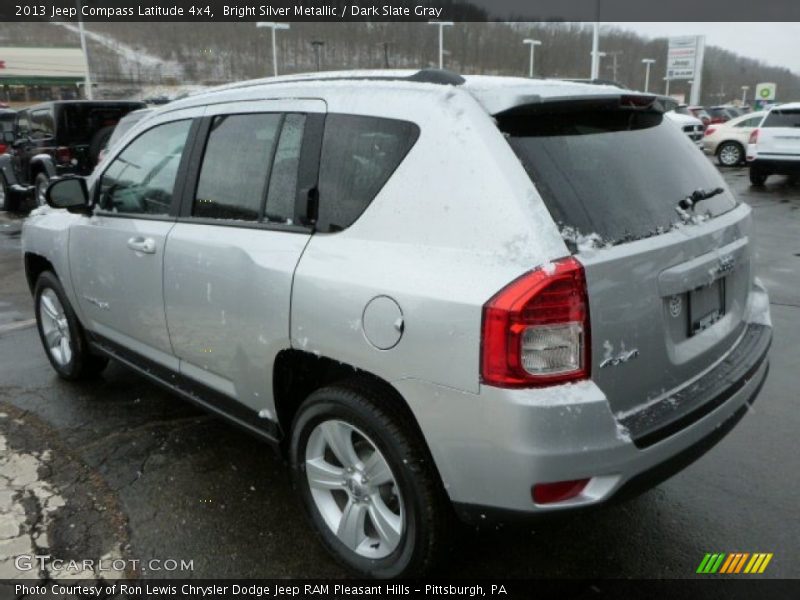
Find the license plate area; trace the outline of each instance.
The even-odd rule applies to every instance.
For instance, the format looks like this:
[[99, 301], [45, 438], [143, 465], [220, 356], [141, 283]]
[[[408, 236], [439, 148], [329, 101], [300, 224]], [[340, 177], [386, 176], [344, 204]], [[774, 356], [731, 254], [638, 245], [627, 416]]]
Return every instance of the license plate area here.
[[688, 297], [688, 336], [693, 336], [707, 329], [720, 320], [725, 315], [725, 278], [719, 278], [709, 285], [698, 288], [689, 292]]

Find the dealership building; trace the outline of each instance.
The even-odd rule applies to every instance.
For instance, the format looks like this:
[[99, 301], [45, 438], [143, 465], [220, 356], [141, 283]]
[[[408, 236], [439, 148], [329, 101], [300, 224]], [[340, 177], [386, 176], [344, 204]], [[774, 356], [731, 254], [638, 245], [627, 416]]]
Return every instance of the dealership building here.
[[88, 67], [84, 54], [80, 48], [48, 47], [0, 47], [0, 102], [8, 103], [13, 107], [27, 105], [39, 101], [82, 98], [84, 83]]

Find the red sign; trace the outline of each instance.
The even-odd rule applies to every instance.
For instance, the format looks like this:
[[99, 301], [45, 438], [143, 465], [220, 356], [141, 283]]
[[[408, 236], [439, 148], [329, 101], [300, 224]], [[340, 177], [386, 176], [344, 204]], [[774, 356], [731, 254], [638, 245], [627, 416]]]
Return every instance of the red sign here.
[[5, 61], [4, 60], [0, 60], [0, 69], [5, 69], [6, 67]]

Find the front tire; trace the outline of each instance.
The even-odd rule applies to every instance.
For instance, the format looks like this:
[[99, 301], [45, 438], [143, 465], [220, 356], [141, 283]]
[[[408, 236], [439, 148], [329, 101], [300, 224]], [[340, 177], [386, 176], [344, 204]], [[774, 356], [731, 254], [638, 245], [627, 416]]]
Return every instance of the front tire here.
[[38, 277], [34, 292], [34, 301], [38, 332], [46, 354], [52, 366], [61, 378], [72, 381], [92, 378], [100, 373], [107, 365], [108, 359], [91, 354], [83, 329], [74, 312], [57, 277], [51, 271], [46, 271]]
[[720, 165], [726, 167], [735, 167], [742, 163], [744, 159], [744, 151], [741, 145], [735, 142], [724, 142], [719, 147], [717, 151], [717, 158]]
[[754, 167], [750, 167], [749, 176], [750, 181], [753, 186], [763, 186], [767, 180], [768, 174]]
[[289, 452], [293, 485], [300, 495], [307, 515], [321, 542], [338, 561], [361, 576], [380, 578], [410, 577], [422, 575], [434, 565], [444, 544], [446, 526], [451, 514], [440, 482], [421, 436], [405, 414], [391, 404], [397, 401], [366, 387], [341, 385], [324, 388], [312, 393], [299, 409], [293, 425]]
[[35, 200], [37, 207], [46, 206], [46, 191], [49, 185], [50, 181], [48, 177], [45, 173], [41, 172], [36, 175], [34, 180], [35, 192]]

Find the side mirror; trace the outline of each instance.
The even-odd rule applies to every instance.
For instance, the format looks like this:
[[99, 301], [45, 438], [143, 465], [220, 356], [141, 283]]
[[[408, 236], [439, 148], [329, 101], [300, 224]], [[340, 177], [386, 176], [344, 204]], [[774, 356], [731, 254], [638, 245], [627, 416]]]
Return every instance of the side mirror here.
[[45, 195], [47, 204], [54, 208], [62, 208], [72, 212], [84, 213], [88, 211], [89, 205], [89, 195], [85, 179], [78, 176], [70, 176], [55, 180], [49, 185]]

